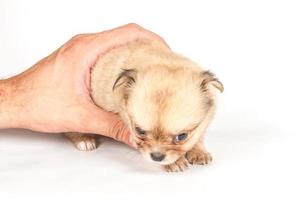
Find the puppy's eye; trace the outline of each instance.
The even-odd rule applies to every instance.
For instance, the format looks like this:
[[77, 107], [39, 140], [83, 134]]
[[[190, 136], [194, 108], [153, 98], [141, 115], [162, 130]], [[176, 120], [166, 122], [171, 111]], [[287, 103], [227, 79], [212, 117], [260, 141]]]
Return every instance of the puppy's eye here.
[[135, 129], [138, 135], [143, 136], [147, 133], [146, 132], [140, 128], [139, 127], [135, 127]]
[[174, 140], [175, 142], [179, 142], [185, 140], [187, 138], [188, 134], [186, 133], [182, 133], [180, 134], [176, 136], [175, 136]]

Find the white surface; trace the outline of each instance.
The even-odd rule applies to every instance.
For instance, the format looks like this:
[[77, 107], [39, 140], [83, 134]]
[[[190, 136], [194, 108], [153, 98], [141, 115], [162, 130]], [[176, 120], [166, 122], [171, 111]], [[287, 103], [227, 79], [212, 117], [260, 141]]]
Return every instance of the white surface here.
[[146, 162], [134, 151], [123, 145], [108, 140], [95, 151], [87, 153], [79, 152], [62, 136], [33, 133], [22, 130], [0, 130], [0, 199], [132, 199], [187, 199], [191, 198], [198, 199], [303, 199], [303, 152], [303, 78], [304, 54], [303, 6], [301, 1], [235, 1], [175, 1], [76, 1], [21, 1], [1, 0], [0, 5], [0, 77], [6, 77], [21, 72], [51, 52], [71, 37], [78, 33], [99, 31], [130, 22], [136, 22], [156, 32], [165, 38], [173, 49], [189, 57], [214, 71], [225, 85], [225, 93], [220, 97], [218, 114], [207, 135], [207, 144], [215, 159], [213, 164], [205, 167], [197, 166], [178, 174], [169, 174]]

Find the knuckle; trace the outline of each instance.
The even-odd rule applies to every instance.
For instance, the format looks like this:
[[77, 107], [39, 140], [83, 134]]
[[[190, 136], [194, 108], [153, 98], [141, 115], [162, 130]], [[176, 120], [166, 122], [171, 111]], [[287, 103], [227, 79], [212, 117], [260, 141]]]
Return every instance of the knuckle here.
[[71, 39], [71, 41], [76, 40], [78, 40], [84, 37], [86, 35], [84, 34], [76, 34], [78, 35], [74, 35]]
[[142, 31], [143, 29], [141, 26], [135, 23], [130, 23], [125, 26], [125, 27], [130, 30], [132, 31], [136, 30], [134, 31]]
[[73, 44], [71, 45], [76, 45], [80, 43], [86, 42], [89, 36], [89, 34], [78, 34], [74, 36], [70, 39], [68, 43]]
[[111, 127], [110, 133], [114, 139], [118, 140], [122, 140], [123, 139], [122, 137], [125, 130], [123, 129], [125, 129], [124, 125], [121, 121], [117, 121], [119, 122], [116, 122], [112, 128]]
[[87, 34], [78, 34], [74, 36], [66, 43], [60, 48], [59, 53], [61, 55], [66, 55], [70, 53], [73, 53], [78, 50], [86, 44], [88, 36]]

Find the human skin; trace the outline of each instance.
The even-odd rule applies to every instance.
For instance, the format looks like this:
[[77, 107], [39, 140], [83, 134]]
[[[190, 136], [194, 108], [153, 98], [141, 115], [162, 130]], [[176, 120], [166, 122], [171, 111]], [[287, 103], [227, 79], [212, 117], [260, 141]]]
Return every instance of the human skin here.
[[95, 63], [97, 59], [111, 49], [127, 44], [138, 39], [145, 39], [160, 40], [164, 42], [162, 38], [155, 34], [135, 24], [128, 24], [117, 28], [99, 33], [77, 35], [51, 54], [41, 60], [24, 72], [13, 77], [4, 80], [0, 80], [0, 129], [9, 128], [22, 128], [40, 132], [58, 133], [67, 132], [93, 133], [103, 135], [125, 143], [135, 147], [135, 146], [130, 140], [130, 133], [127, 127], [123, 123], [118, 115], [106, 111], [96, 106], [93, 101], [90, 95], [90, 70]]

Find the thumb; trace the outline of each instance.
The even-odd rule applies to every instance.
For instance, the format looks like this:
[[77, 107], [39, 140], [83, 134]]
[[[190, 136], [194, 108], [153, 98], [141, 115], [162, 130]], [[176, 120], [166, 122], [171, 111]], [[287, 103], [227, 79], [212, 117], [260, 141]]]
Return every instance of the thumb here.
[[129, 129], [117, 115], [117, 120], [113, 121], [113, 122], [110, 126], [110, 128], [108, 132], [108, 137], [110, 137], [114, 139], [125, 143], [135, 148], [136, 148], [136, 144], [135, 143], [132, 139], [131, 133]]
[[119, 115], [109, 112], [106, 111], [94, 105], [89, 109], [86, 110], [88, 110], [88, 114], [86, 118], [88, 123], [85, 124], [87, 130], [85, 131], [89, 132], [94, 133], [115, 139], [116, 140], [124, 143], [127, 144], [132, 147], [136, 148], [136, 144], [133, 142], [132, 138], [131, 133], [128, 127], [124, 124]]

